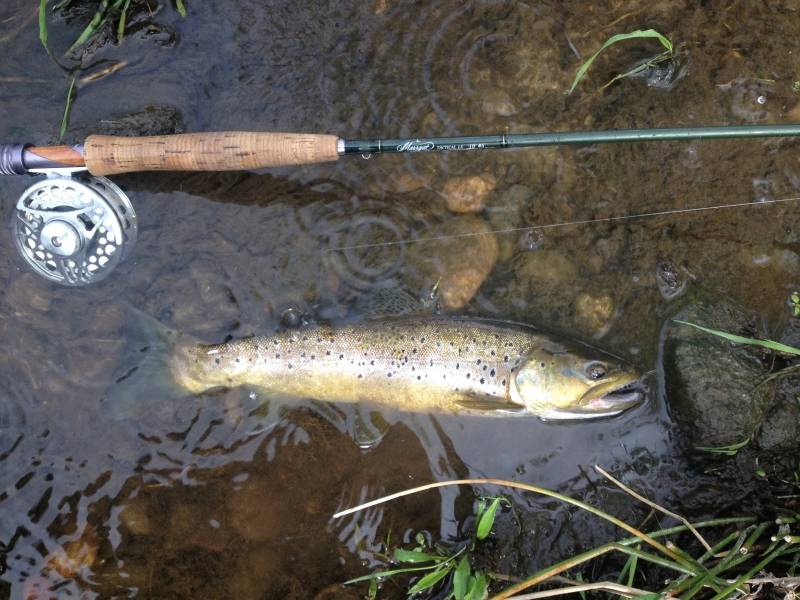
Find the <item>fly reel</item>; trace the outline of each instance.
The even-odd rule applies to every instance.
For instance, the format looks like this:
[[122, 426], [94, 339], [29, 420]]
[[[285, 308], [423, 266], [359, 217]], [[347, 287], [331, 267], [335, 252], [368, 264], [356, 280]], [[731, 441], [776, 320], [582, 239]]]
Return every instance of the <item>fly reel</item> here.
[[132, 249], [137, 237], [137, 220], [131, 202], [121, 189], [104, 177], [94, 177], [78, 173], [81, 169], [54, 169], [44, 171], [48, 178], [31, 185], [19, 198], [12, 220], [12, 228], [16, 245], [21, 255], [36, 273], [56, 283], [68, 286], [81, 286], [97, 282], [107, 277]]

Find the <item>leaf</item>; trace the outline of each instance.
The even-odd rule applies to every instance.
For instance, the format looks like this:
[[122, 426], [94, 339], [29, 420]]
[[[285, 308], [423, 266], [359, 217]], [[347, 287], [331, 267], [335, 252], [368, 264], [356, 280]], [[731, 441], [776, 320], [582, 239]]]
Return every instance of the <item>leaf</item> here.
[[714, 454], [720, 454], [728, 456], [735, 456], [739, 450], [747, 445], [751, 440], [751, 436], [742, 441], [728, 446], [712, 447], [703, 446], [694, 448], [698, 450]]
[[453, 563], [449, 563], [446, 565], [442, 565], [432, 572], [423, 577], [413, 586], [408, 591], [409, 596], [430, 588], [447, 576], [453, 570]]
[[124, 38], [124, 34], [126, 27], [127, 14], [131, 0], [125, 0], [125, 3], [121, 10], [121, 13], [118, 25], [117, 34], [118, 43], [122, 43]]
[[477, 573], [476, 576], [472, 577], [470, 581], [470, 585], [465, 600], [483, 600], [487, 595], [488, 581], [486, 577], [483, 573]]
[[377, 579], [371, 579], [370, 583], [367, 596], [368, 600], [373, 600], [377, 597], [378, 589], [378, 583]]
[[732, 342], [741, 344], [758, 346], [779, 352], [796, 355], [800, 355], [800, 349], [770, 340], [766, 340], [743, 337], [725, 332], [708, 328], [685, 321], [675, 320], [674, 322], [692, 327], [707, 333], [712, 334]]
[[665, 48], [670, 54], [673, 50], [673, 46], [670, 40], [656, 30], [650, 29], [646, 30], [637, 30], [629, 33], [621, 34], [617, 34], [611, 37], [602, 45], [600, 49], [581, 65], [578, 70], [568, 93], [572, 93], [577, 85], [584, 76], [593, 62], [605, 49], [618, 42], [631, 39], [644, 38], [656, 38]]
[[187, 14], [187, 11], [184, 3], [183, 0], [176, 0], [176, 6], [177, 10], [182, 18], [186, 18]]
[[484, 540], [489, 534], [493, 526], [497, 509], [500, 503], [504, 499], [497, 497], [499, 498], [494, 498], [488, 507], [479, 518], [476, 533], [477, 540]]
[[398, 548], [394, 550], [393, 556], [395, 561], [402, 563], [415, 563], [438, 562], [447, 560], [447, 557], [437, 555], [433, 555], [418, 551], [406, 550]]
[[63, 139], [68, 127], [72, 104], [74, 96], [74, 91], [77, 75], [73, 75], [67, 96], [65, 108], [59, 132], [59, 140]]
[[395, 575], [416, 572], [427, 571], [438, 567], [434, 565], [428, 566], [393, 569], [391, 570], [377, 572], [351, 579], [344, 582], [344, 585], [348, 585], [365, 581], [386, 577], [390, 577]]
[[48, 45], [48, 39], [47, 16], [46, 10], [47, 0], [40, 0], [38, 17], [39, 19], [39, 38], [44, 48], [49, 52]]
[[85, 43], [105, 22], [107, 18], [106, 14], [109, 7], [109, 0], [101, 0], [101, 2], [90, 22], [68, 50], [68, 53], [72, 52]]
[[470, 575], [471, 567], [467, 556], [465, 555], [459, 562], [454, 574], [453, 583], [453, 588], [455, 600], [465, 600], [468, 588], [468, 584], [470, 579]]

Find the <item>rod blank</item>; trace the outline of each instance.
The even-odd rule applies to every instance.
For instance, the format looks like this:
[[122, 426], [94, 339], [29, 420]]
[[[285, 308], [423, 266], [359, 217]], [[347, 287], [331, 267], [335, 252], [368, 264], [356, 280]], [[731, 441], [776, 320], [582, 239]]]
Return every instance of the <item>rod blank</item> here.
[[800, 124], [778, 125], [726, 126], [683, 128], [641, 129], [565, 132], [552, 132], [480, 136], [438, 137], [432, 138], [359, 140], [344, 140], [344, 154], [365, 154], [395, 152], [419, 152], [475, 150], [561, 145], [585, 145], [605, 143], [645, 142], [713, 139], [729, 139], [800, 136]]

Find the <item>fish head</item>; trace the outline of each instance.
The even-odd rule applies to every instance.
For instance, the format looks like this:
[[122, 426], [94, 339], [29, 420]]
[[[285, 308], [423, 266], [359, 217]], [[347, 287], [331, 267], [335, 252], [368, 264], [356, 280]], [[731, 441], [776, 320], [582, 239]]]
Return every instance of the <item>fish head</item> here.
[[511, 400], [522, 405], [532, 413], [546, 420], [571, 420], [607, 417], [616, 415], [638, 404], [643, 400], [645, 391], [641, 374], [621, 361], [588, 348], [557, 346], [546, 348], [537, 348], [522, 359], [515, 370], [510, 383]]

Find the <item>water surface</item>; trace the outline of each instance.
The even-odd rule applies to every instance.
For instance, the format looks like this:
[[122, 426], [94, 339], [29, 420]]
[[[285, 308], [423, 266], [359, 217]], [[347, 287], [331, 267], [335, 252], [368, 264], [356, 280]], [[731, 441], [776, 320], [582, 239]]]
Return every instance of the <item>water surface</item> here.
[[[452, 264], [476, 259], [435, 243], [331, 253], [328, 248], [415, 238], [466, 218], [446, 212], [440, 191], [452, 176], [490, 174], [498, 183], [481, 218], [496, 230], [657, 211], [797, 196], [800, 171], [793, 139], [624, 145], [420, 156], [349, 157], [335, 164], [237, 174], [152, 174], [117, 177], [136, 205], [141, 229], [135, 253], [106, 283], [80, 290], [55, 287], [26, 272], [7, 230], [0, 231], [0, 395], [0, 540], [6, 549], [0, 597], [308, 598], [339, 590], [328, 586], [365, 572], [390, 530], [395, 539], [424, 528], [437, 538], [458, 536], [471, 510], [472, 490], [433, 492], [332, 522], [336, 509], [431, 480], [487, 476], [536, 483], [595, 502], [622, 518], [638, 521], [646, 514], [599, 480], [591, 466], [604, 464], [654, 500], [707, 515], [727, 503], [698, 489], [698, 476], [683, 460], [657, 376], [646, 404], [614, 420], [567, 425], [520, 419], [384, 414], [389, 426], [380, 442], [365, 450], [352, 441], [356, 417], [340, 406], [326, 411], [307, 403], [265, 408], [244, 389], [166, 403], [147, 397], [136, 419], [118, 420], [103, 398], [134, 328], [123, 306], [133, 304], [170, 326], [212, 342], [275, 330], [288, 307], [314, 319], [360, 318], [351, 308], [377, 287], [397, 285], [419, 295], [435, 284], [421, 257], [440, 257]], [[555, 2], [496, 0], [383, 0], [190, 2], [188, 19], [150, 0], [153, 16], [140, 9], [125, 44], [99, 43], [83, 61], [128, 61], [118, 73], [81, 86], [74, 108], [70, 141], [115, 124], [121, 115], [155, 107], [186, 131], [226, 129], [325, 132], [347, 137], [468, 134], [573, 129], [774, 123], [800, 121], [795, 55], [800, 23], [794, 3]], [[758, 311], [776, 336], [789, 318], [785, 301], [798, 284], [800, 218], [794, 205], [788, 204], [496, 235], [500, 258], [476, 296], [461, 312], [547, 325], [616, 352], [646, 370], [658, 369], [658, 333], [681, 299], [664, 291], [663, 278], [676, 277], [675, 287], [710, 289]], [[7, 0], [0, 9], [0, 140], [54, 142], [68, 80], [40, 47], [30, 2]], [[504, 569], [519, 575], [610, 538], [611, 529], [548, 501], [511, 493], [523, 526], [502, 525]], [[611, 34], [651, 26], [671, 36], [681, 57], [672, 73], [653, 73], [598, 91], [613, 74], [660, 50], [650, 42], [632, 43], [600, 61], [574, 95], [565, 95], [577, 66]], [[8, 222], [26, 179], [0, 180], [0, 221]], [[50, 44], [62, 51], [86, 23], [54, 17]]]

